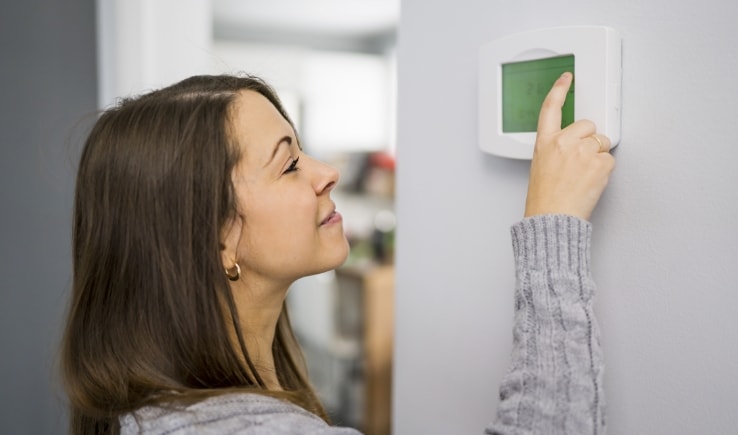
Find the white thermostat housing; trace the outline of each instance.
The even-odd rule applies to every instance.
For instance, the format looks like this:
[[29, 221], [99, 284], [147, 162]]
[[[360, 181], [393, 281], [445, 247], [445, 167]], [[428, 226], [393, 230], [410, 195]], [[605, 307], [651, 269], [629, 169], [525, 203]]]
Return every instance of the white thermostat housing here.
[[565, 71], [574, 72], [574, 81], [562, 109], [562, 128], [575, 120], [589, 119], [597, 125], [598, 132], [609, 137], [614, 148], [620, 141], [621, 109], [621, 37], [614, 29], [602, 26], [569, 26], [543, 29], [511, 35], [482, 45], [479, 54], [478, 138], [480, 149], [497, 156], [520, 159], [530, 159], [533, 155], [538, 117], [542, 101], [557, 78]]

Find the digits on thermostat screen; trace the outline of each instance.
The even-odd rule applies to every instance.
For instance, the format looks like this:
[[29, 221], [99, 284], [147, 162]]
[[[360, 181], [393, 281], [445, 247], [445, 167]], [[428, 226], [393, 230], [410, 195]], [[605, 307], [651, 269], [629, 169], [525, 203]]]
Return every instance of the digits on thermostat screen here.
[[[555, 81], [565, 72], [574, 72], [574, 54], [554, 57], [503, 64], [502, 69], [502, 133], [536, 132], [538, 116], [543, 101]], [[574, 85], [572, 84], [562, 110], [562, 128], [574, 122]]]

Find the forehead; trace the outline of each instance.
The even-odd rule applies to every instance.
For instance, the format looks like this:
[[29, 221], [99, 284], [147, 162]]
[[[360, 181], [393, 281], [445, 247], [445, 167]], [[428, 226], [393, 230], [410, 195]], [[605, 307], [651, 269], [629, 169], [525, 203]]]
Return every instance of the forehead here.
[[249, 90], [242, 90], [234, 102], [231, 118], [231, 131], [237, 140], [245, 154], [261, 154], [265, 152], [271, 153], [273, 148], [282, 137], [295, 135], [291, 126], [287, 121], [267, 98], [257, 92]]

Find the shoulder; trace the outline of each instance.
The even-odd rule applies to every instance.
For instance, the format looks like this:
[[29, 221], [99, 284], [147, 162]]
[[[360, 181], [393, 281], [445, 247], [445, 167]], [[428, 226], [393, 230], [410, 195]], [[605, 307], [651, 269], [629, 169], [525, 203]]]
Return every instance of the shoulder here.
[[270, 434], [285, 434], [300, 433], [322, 435], [359, 435], [354, 429], [332, 427], [326, 424], [322, 419], [298, 406], [272, 397], [246, 393], [239, 393], [213, 397], [185, 407], [168, 406], [156, 407], [146, 407], [120, 418], [122, 435], [143, 434], [168, 434], [175, 435], [198, 434], [243, 434], [247, 435]]

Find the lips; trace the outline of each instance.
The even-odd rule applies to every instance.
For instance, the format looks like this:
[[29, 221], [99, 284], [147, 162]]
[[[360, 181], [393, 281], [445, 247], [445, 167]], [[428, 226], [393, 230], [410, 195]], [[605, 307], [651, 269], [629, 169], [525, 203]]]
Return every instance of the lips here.
[[334, 210], [326, 216], [320, 224], [321, 226], [334, 223], [339, 222], [341, 221], [342, 217], [337, 211]]

